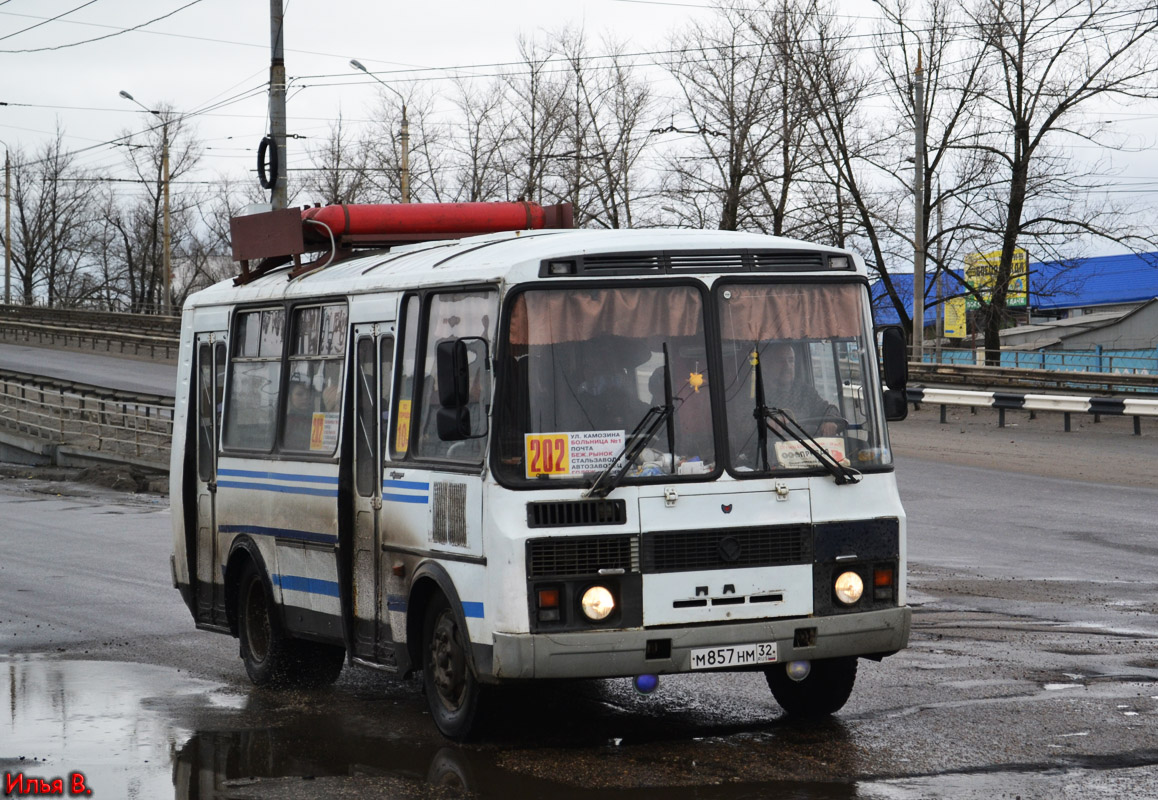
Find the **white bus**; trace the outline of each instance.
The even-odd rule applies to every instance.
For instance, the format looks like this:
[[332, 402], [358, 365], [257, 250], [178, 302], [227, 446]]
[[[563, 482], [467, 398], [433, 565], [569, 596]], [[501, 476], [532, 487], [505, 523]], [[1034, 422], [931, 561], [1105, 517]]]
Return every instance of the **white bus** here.
[[[171, 480], [174, 538], [173, 577], [199, 628], [238, 636], [245, 668], [256, 685], [331, 683], [348, 662], [404, 674], [421, 671], [432, 717], [445, 736], [462, 740], [475, 732], [491, 685], [543, 678], [633, 678], [642, 692], [655, 688], [659, 675], [707, 670], [762, 670], [777, 702], [793, 716], [833, 714], [851, 695], [859, 658], [878, 660], [907, 646], [911, 613], [906, 604], [906, 529], [885, 422], [904, 417], [905, 344], [897, 328], [883, 334], [885, 387], [881, 385], [865, 265], [855, 253], [791, 240], [723, 231], [523, 229], [438, 240], [447, 230], [407, 217], [397, 224], [381, 207], [391, 231], [378, 236], [292, 210], [240, 218], [234, 245], [244, 273], [190, 297], [183, 311]], [[466, 205], [433, 209], [452, 218], [471, 212]], [[312, 248], [330, 251], [311, 264], [298, 257]], [[363, 254], [350, 247], [365, 243], [389, 246]], [[350, 219], [356, 207], [326, 208]], [[269, 256], [251, 272], [248, 260]]]

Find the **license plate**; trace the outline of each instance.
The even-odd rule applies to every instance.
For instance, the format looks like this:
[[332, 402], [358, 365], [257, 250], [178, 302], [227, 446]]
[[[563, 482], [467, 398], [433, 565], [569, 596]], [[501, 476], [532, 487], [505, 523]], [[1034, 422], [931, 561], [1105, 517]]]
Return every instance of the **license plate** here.
[[690, 651], [690, 665], [692, 670], [746, 666], [765, 663], [773, 663], [777, 661], [777, 646], [775, 642], [765, 642], [743, 645], [697, 649]]

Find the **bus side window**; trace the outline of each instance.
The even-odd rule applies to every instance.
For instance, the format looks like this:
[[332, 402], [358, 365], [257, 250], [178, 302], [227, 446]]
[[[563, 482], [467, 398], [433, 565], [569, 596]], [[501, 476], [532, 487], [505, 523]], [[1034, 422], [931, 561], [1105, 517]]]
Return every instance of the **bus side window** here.
[[239, 313], [234, 340], [224, 437], [225, 447], [267, 451], [272, 448], [276, 431], [280, 388], [285, 315], [282, 307]]
[[[491, 321], [497, 317], [497, 294], [491, 290], [478, 292], [440, 293], [431, 298], [427, 320], [426, 346], [421, 427], [417, 454], [422, 457], [452, 460], [467, 463], [476, 463], [481, 460], [490, 406], [491, 377], [482, 358], [489, 349], [493, 334]], [[441, 441], [437, 431], [437, 412], [440, 406], [437, 381], [436, 350], [440, 342], [462, 338], [471, 339], [470, 383], [468, 408], [471, 420], [471, 438], [458, 443]]]
[[289, 362], [289, 385], [281, 443], [283, 449], [308, 452], [318, 455], [332, 455], [337, 444], [341, 404], [342, 370], [346, 345], [347, 311], [345, 303], [295, 308], [293, 315], [293, 336]]
[[412, 295], [405, 300], [403, 312], [402, 333], [398, 351], [399, 363], [398, 389], [392, 411], [394, 423], [388, 432], [389, 451], [395, 460], [402, 460], [408, 453], [412, 427], [416, 356], [419, 326], [419, 296]]
[[382, 336], [379, 344], [380, 362], [380, 402], [379, 406], [381, 421], [382, 452], [386, 452], [389, 446], [391, 399], [393, 384], [394, 350], [394, 336]]

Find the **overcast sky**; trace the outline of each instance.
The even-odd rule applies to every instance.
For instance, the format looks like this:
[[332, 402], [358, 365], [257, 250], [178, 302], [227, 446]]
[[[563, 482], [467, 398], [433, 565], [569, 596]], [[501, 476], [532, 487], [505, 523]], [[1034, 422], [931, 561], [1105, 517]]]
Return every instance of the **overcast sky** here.
[[[104, 144], [130, 130], [141, 131], [153, 122], [149, 115], [117, 94], [124, 89], [150, 109], [166, 103], [184, 114], [218, 106], [194, 117], [197, 134], [207, 147], [202, 178], [223, 172], [253, 177], [256, 144], [268, 130], [266, 87], [270, 57], [270, 7], [264, 0], [0, 0], [0, 103], [0, 142], [32, 152], [61, 127], [69, 149], [91, 148], [80, 157], [84, 165], [125, 176], [120, 149]], [[355, 57], [388, 82], [421, 81], [424, 87], [447, 88], [453, 75], [493, 75], [494, 65], [517, 60], [517, 36], [540, 36], [568, 25], [583, 26], [594, 40], [608, 31], [638, 53], [664, 48], [671, 31], [711, 12], [695, 0], [442, 0], [438, 3], [377, 0], [285, 0], [285, 66], [290, 80], [288, 131], [320, 141], [339, 112], [352, 123], [370, 117], [382, 87], [349, 67]], [[1130, 199], [1158, 205], [1158, 168], [1153, 160], [1158, 103], [1105, 111], [1119, 121], [1124, 143], [1141, 152], [1115, 155], [1098, 170], [1127, 169]], [[879, 11], [870, 0], [841, 0], [840, 11], [863, 32], [871, 31]], [[306, 164], [302, 140], [291, 144], [290, 166]], [[1091, 161], [1106, 154], [1086, 146]]]

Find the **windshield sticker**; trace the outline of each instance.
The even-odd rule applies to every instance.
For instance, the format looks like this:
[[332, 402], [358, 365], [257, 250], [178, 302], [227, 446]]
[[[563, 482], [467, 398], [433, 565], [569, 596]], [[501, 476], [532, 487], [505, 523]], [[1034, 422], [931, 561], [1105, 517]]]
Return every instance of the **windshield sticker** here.
[[525, 434], [525, 454], [526, 474], [529, 479], [544, 476], [574, 476], [601, 471], [609, 466], [624, 448], [625, 430], [531, 434]]
[[[811, 468], [820, 466], [819, 461], [806, 448], [803, 444], [795, 441], [783, 441], [774, 443], [775, 454], [777, 462], [782, 468], [795, 469]], [[847, 458], [845, 441], [843, 437], [818, 437], [815, 441], [823, 447], [832, 457], [836, 462], [844, 466], [850, 466]]]

